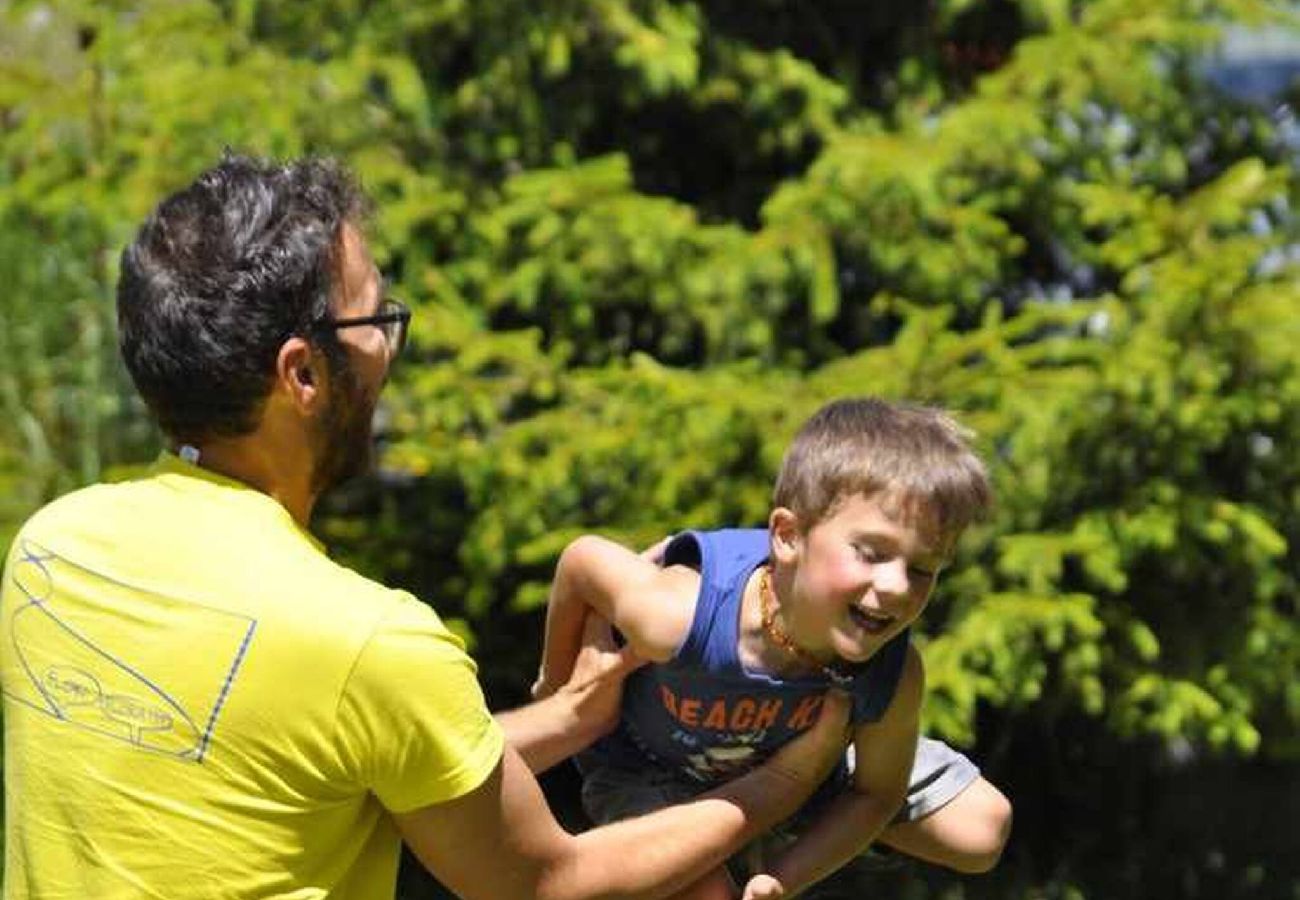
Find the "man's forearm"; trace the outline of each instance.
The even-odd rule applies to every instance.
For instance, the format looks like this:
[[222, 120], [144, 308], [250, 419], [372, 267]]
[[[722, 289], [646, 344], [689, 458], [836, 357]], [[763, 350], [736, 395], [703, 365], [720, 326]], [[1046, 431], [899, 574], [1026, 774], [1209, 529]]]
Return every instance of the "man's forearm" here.
[[506, 739], [519, 753], [532, 772], [540, 773], [585, 748], [601, 735], [590, 719], [579, 714], [578, 700], [574, 695], [563, 691], [515, 710], [494, 713], [494, 717], [505, 733]]
[[753, 771], [691, 801], [583, 833], [574, 839], [571, 853], [546, 873], [538, 897], [554, 900], [608, 895], [629, 898], [659, 898], [669, 896], [698, 880], [748, 842], [796, 812], [818, 781], [785, 769], [778, 761]]
[[[539, 788], [517, 751], [507, 745], [500, 763], [479, 787], [455, 799], [394, 815], [399, 830], [422, 862], [458, 895], [471, 898], [528, 897], [544, 900], [595, 900], [602, 897], [661, 899], [700, 879], [745, 842], [790, 815], [842, 757], [848, 713], [848, 697], [834, 693], [824, 705], [821, 717], [810, 731], [786, 745], [760, 768], [694, 801], [642, 817], [599, 828], [576, 837], [566, 834], [552, 817]], [[530, 727], [528, 709], [505, 717], [510, 728], [521, 723]]]
[[764, 765], [692, 801], [584, 833], [571, 841], [563, 856], [548, 866], [543, 880], [547, 890], [538, 893], [547, 900], [608, 896], [654, 898], [668, 897], [704, 876], [747, 842], [794, 813], [843, 755], [849, 704], [847, 696], [834, 691], [828, 696], [818, 721], [810, 731], [786, 745]]

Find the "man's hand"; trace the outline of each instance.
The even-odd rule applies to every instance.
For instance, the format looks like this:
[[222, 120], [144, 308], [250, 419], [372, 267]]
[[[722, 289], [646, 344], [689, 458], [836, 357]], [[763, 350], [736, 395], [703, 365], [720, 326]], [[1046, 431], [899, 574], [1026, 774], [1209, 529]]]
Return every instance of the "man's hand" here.
[[620, 648], [615, 643], [610, 625], [596, 613], [588, 612], [584, 625], [581, 648], [568, 681], [558, 689], [558, 693], [569, 695], [584, 730], [590, 734], [592, 740], [611, 732], [618, 722], [623, 684], [627, 674], [646, 663], [626, 645]]
[[584, 748], [613, 729], [618, 721], [623, 683], [628, 673], [645, 663], [628, 647], [616, 648], [609, 624], [597, 615], [589, 613], [584, 621], [580, 647], [569, 680], [556, 688], [547, 689], [541, 682], [533, 688], [538, 700], [518, 709], [497, 713], [496, 718], [505, 730], [507, 738], [534, 772], [541, 772]]
[[574, 693], [581, 696], [590, 690], [601, 696], [609, 688], [615, 688], [614, 708], [617, 710], [623, 680], [627, 674], [646, 663], [626, 645], [619, 647], [614, 640], [611, 625], [598, 614], [588, 611], [585, 617], [581, 645], [568, 680], [565, 684], [552, 684], [542, 673], [529, 690], [533, 699], [540, 700], [559, 692]]

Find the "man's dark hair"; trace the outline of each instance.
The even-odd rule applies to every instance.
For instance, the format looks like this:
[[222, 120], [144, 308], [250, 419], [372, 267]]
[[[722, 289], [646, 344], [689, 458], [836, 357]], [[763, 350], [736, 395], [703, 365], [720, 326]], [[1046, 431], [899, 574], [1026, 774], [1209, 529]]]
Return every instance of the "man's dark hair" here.
[[[131, 376], [162, 430], [175, 441], [197, 443], [214, 436], [236, 436], [253, 431], [271, 386], [278, 349], [290, 335], [307, 333], [312, 323], [327, 316], [331, 287], [337, 276], [343, 224], [359, 224], [367, 213], [367, 201], [350, 174], [334, 160], [309, 159], [283, 164], [228, 154], [220, 163], [159, 204], [122, 255], [117, 297], [120, 350]], [[341, 364], [342, 352], [332, 331], [312, 335], [333, 366]]]

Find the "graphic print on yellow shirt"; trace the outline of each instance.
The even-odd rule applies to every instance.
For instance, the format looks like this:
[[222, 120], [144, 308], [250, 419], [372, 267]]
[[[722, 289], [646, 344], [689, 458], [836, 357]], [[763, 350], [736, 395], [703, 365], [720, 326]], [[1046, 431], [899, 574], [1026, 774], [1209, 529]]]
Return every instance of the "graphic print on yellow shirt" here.
[[[31, 541], [22, 541], [9, 576], [22, 601], [5, 609], [4, 627], [17, 662], [26, 677], [4, 684], [9, 698], [71, 725], [121, 740], [139, 748], [201, 763], [225, 697], [256, 629], [256, 622], [244, 616], [146, 593], [94, 576]], [[202, 647], [202, 652], [184, 654], [185, 673], [161, 671], [139, 656], [159, 657], [140, 644], [152, 634], [181, 647]], [[123, 620], [139, 626], [135, 633], [122, 627]]]

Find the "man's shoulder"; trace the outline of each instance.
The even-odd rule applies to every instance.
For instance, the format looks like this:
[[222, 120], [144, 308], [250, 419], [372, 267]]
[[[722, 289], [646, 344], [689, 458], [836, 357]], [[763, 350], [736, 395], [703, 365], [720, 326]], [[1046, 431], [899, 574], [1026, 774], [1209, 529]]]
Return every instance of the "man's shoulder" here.
[[98, 517], [112, 507], [112, 498], [122, 486], [115, 484], [99, 483], [72, 491], [52, 500], [29, 515], [17, 532], [14, 543], [17, 548], [22, 542], [60, 533], [92, 517]]
[[12, 552], [32, 558], [59, 558], [161, 595], [180, 596], [224, 606], [247, 604], [250, 612], [273, 616], [279, 610], [299, 621], [299, 631], [366, 633], [385, 619], [427, 620], [433, 610], [407, 592], [382, 584], [331, 558], [320, 543], [297, 526], [273, 499], [249, 490], [227, 493], [202, 484], [195, 490], [185, 480], [149, 475], [130, 481], [92, 485], [58, 498], [33, 514], [18, 532]]
[[296, 554], [291, 566], [276, 573], [276, 578], [290, 588], [299, 601], [293, 607], [299, 611], [309, 609], [316, 624], [305, 623], [303, 630], [352, 636], [356, 638], [387, 632], [399, 634], [421, 632], [458, 641], [431, 606], [407, 590], [387, 585], [355, 570], [323, 553], [305, 551]]
[[27, 520], [28, 524], [41, 522], [52, 519], [56, 520], [63, 516], [74, 514], [82, 510], [111, 504], [114, 497], [132, 489], [137, 483], [133, 481], [125, 482], [100, 482], [74, 489], [51, 500], [35, 511]]

